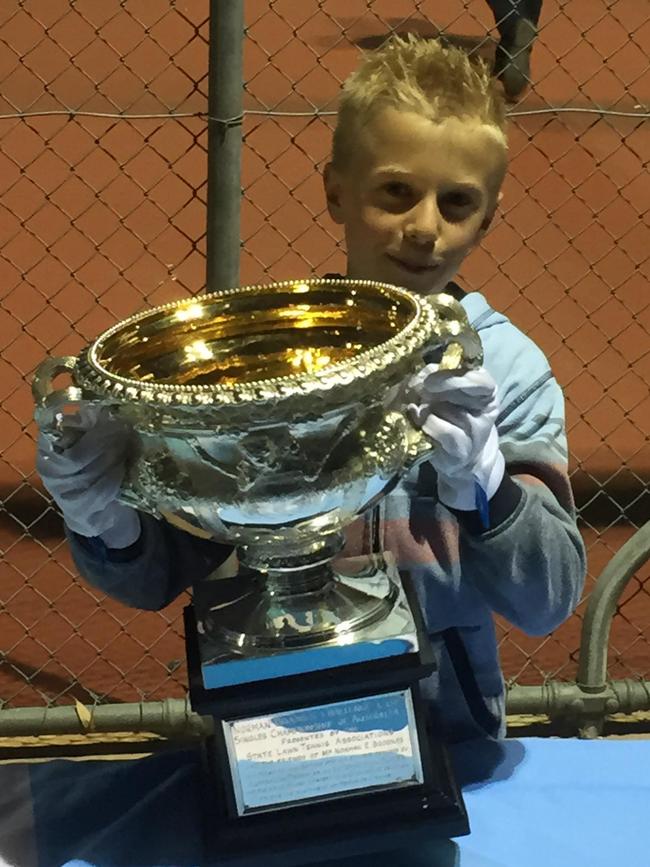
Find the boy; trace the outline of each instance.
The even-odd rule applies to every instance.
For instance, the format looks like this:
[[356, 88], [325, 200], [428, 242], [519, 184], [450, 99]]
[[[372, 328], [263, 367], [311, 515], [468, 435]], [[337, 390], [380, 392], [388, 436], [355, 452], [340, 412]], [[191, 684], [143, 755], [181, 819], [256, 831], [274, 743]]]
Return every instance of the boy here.
[[[504, 734], [504, 685], [498, 660], [493, 611], [531, 634], [547, 634], [573, 611], [581, 595], [585, 565], [583, 545], [575, 524], [567, 468], [562, 394], [541, 351], [476, 293], [467, 295], [451, 281], [466, 256], [487, 231], [496, 209], [507, 160], [503, 105], [486, 69], [473, 64], [462, 51], [428, 41], [393, 39], [368, 57], [344, 85], [331, 162], [324, 175], [329, 213], [345, 230], [349, 276], [391, 282], [425, 295], [445, 290], [459, 298], [484, 344], [485, 368], [462, 375], [431, 376], [427, 366], [412, 379], [409, 389], [413, 418], [438, 445], [431, 460], [410, 476], [381, 503], [378, 524], [376, 510], [350, 529], [346, 554], [362, 553], [378, 541], [413, 575], [438, 660], [439, 670], [426, 686], [437, 728], [449, 741]], [[94, 584], [127, 604], [145, 608], [160, 608], [181, 592], [189, 579], [202, 580], [229, 554], [226, 547], [198, 539], [116, 503], [129, 434], [121, 424], [97, 413], [78, 422], [86, 432], [72, 447], [59, 455], [41, 438], [38, 466], [46, 485], [63, 510], [77, 567]]]

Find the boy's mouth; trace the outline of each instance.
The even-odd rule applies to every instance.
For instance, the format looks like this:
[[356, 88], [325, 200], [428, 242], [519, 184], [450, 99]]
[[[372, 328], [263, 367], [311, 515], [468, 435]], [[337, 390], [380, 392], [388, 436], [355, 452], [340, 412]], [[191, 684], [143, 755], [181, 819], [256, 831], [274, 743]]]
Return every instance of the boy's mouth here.
[[394, 264], [406, 271], [412, 274], [432, 274], [441, 266], [438, 264], [420, 264], [407, 261], [394, 256], [390, 254], [386, 254], [387, 258]]

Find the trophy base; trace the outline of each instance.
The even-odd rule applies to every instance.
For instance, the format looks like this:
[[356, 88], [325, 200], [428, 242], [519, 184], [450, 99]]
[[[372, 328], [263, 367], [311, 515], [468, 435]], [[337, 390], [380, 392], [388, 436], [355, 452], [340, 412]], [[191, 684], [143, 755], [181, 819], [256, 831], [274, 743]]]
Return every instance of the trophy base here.
[[[409, 582], [399, 579], [418, 640], [399, 655], [361, 660], [353, 655], [348, 663], [280, 676], [208, 688], [201, 645], [206, 639], [197, 627], [200, 617], [191, 605], [185, 609], [186, 642], [192, 709], [214, 719], [214, 733], [204, 745], [206, 845], [213, 863], [227, 867], [288, 867], [368, 852], [411, 846], [417, 840], [445, 839], [470, 833], [467, 816], [445, 746], [429, 731], [427, 708], [420, 695], [419, 682], [435, 668], [431, 650]], [[216, 600], [220, 582], [210, 582]], [[301, 652], [285, 650], [287, 656]]]
[[222, 782], [218, 769], [218, 753], [212, 740], [204, 745], [203, 806], [202, 823], [206, 863], [220, 867], [298, 867], [402, 849], [410, 851], [471, 833], [462, 795], [456, 783], [446, 747], [434, 739], [429, 739], [430, 758], [434, 771], [434, 787], [447, 794], [448, 804], [426, 808], [421, 797], [377, 804], [347, 802], [322, 805], [317, 822], [306, 823], [302, 815], [269, 815], [265, 826], [233, 828], [223, 802], [218, 796]]

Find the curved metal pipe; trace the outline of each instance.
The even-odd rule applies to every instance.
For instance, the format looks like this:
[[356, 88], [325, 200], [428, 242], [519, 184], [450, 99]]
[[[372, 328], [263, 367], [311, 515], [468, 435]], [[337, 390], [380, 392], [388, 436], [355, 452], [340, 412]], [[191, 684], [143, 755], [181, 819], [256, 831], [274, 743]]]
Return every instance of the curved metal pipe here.
[[630, 579], [650, 558], [650, 521], [648, 521], [620, 548], [600, 574], [590, 598], [584, 618], [582, 629], [577, 682], [585, 692], [600, 692], [607, 687], [607, 668], [609, 635], [612, 621], [620, 595]]

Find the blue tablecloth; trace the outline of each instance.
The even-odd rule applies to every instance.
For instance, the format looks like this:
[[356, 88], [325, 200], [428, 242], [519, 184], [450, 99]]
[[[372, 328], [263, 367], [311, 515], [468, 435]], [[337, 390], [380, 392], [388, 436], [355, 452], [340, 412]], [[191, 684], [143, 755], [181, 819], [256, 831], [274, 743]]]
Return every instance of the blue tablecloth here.
[[[468, 837], [367, 856], [324, 862], [322, 867], [581, 867], [643, 867], [650, 864], [650, 845], [646, 834], [650, 825], [650, 740], [585, 741], [553, 739], [522, 739], [497, 743], [466, 744], [453, 751], [473, 831]], [[133, 760], [73, 761], [57, 760], [39, 764], [0, 764], [0, 865], [19, 867], [60, 867], [64, 865], [103, 867], [195, 867], [204, 863], [199, 825], [200, 807], [199, 763], [195, 751], [184, 750]]]

